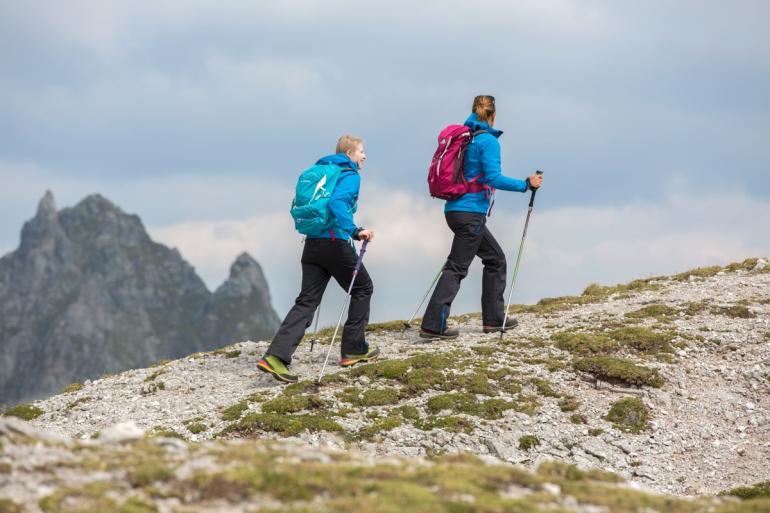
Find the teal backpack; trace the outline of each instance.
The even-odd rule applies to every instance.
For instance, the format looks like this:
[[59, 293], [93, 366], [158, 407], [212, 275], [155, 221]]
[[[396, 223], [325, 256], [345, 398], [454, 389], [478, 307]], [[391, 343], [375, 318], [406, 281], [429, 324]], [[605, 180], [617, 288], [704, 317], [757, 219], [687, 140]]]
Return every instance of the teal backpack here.
[[343, 168], [335, 164], [317, 164], [302, 172], [296, 185], [295, 194], [290, 212], [294, 220], [295, 228], [299, 233], [308, 236], [319, 236], [323, 231], [332, 228], [333, 220], [328, 205], [341, 172]]

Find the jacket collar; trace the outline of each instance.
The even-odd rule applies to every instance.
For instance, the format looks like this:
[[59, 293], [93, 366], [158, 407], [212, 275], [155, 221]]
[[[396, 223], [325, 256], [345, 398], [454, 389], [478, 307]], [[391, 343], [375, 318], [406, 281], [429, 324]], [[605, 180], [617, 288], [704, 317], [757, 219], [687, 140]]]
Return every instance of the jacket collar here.
[[346, 154], [342, 153], [338, 153], [323, 157], [316, 162], [317, 165], [323, 165], [334, 164], [339, 166], [343, 168], [348, 168], [354, 171], [358, 171], [359, 166], [350, 159]]
[[479, 121], [477, 115], [473, 112], [466, 120], [464, 125], [468, 127], [472, 130], [470, 131], [484, 130], [494, 136], [498, 138], [503, 134], [503, 131], [492, 127], [486, 122]]

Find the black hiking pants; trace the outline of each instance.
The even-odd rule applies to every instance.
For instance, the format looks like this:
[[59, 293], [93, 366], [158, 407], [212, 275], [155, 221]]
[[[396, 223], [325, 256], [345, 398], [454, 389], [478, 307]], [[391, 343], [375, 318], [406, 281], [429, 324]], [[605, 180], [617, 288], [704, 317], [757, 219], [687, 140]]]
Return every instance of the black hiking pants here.
[[460, 212], [445, 212], [448, 227], [455, 233], [452, 246], [441, 276], [433, 293], [422, 320], [422, 328], [436, 332], [443, 332], [446, 328], [446, 320], [450, 314], [451, 304], [459, 290], [461, 280], [466, 277], [470, 265], [476, 256], [481, 257], [483, 265], [482, 296], [482, 314], [483, 324], [487, 326], [501, 326], [504, 318], [504, 296], [506, 273], [506, 264], [504, 252], [486, 226], [486, 216], [480, 213]]
[[[302, 268], [302, 280], [301, 291], [293, 306], [282, 323], [266, 353], [277, 357], [289, 364], [306, 330], [312, 323], [315, 311], [319, 305], [329, 280], [332, 276], [346, 292], [350, 284], [357, 259], [355, 251], [349, 242], [338, 239], [308, 238], [305, 242], [301, 260]], [[373, 285], [365, 266], [361, 266], [352, 289], [347, 318], [342, 334], [341, 351], [343, 355], [352, 354], [362, 354], [368, 352], [368, 345], [365, 340], [364, 329], [368, 323]]]

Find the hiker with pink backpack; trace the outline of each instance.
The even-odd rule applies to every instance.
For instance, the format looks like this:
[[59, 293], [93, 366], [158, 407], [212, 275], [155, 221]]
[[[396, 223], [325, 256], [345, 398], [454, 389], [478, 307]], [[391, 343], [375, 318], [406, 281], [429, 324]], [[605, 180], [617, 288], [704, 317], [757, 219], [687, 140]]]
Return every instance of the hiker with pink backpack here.
[[516, 326], [518, 322], [512, 318], [506, 318], [504, 299], [506, 268], [505, 254], [485, 224], [491, 212], [496, 189], [521, 192], [538, 189], [542, 183], [542, 175], [534, 174], [522, 181], [502, 175], [501, 169], [500, 146], [498, 139], [503, 132], [495, 128], [495, 100], [493, 96], [481, 95], [474, 99], [472, 112], [463, 125], [450, 125], [439, 135], [439, 146], [434, 155], [429, 171], [428, 181], [431, 196], [447, 200], [444, 211], [447, 224], [454, 234], [451, 250], [422, 319], [420, 337], [430, 339], [448, 339], [457, 337], [460, 332], [447, 326], [451, 305], [474, 258], [479, 255], [483, 262], [482, 299], [482, 320], [484, 333], [499, 332]]

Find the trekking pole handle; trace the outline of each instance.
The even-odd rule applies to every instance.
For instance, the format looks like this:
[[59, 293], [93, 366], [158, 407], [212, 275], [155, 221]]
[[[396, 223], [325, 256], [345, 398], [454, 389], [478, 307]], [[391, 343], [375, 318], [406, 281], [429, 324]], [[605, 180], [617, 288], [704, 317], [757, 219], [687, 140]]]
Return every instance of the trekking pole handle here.
[[[529, 204], [529, 207], [532, 208], [534, 204], [534, 201], [536, 193], [538, 189], [539, 188], [533, 188]], [[543, 175], [543, 171], [537, 169], [536, 174], [540, 176]]]
[[357, 274], [359, 270], [362, 263], [364, 253], [366, 252], [367, 246], [369, 241], [368, 240], [364, 240], [360, 251], [359, 258], [358, 258], [354, 269], [354, 273]]

